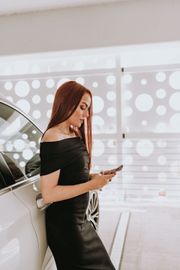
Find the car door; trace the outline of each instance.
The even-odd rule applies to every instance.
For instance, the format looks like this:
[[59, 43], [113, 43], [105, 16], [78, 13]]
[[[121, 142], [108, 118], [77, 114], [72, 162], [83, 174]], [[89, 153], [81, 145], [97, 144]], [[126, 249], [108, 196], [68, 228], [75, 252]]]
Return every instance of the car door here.
[[42, 265], [47, 247], [45, 234], [44, 217], [44, 212], [39, 210], [36, 203], [36, 197], [39, 192], [39, 169], [40, 165], [39, 154], [39, 141], [41, 133], [36, 126], [19, 111], [12, 106], [5, 102], [0, 102], [0, 218], [0, 269], [9, 270], [21, 269], [32, 270], [40, 270]]
[[28, 210], [19, 199], [16, 198], [16, 197], [10, 189], [2, 189], [0, 192], [0, 217], [1, 215], [0, 224], [0, 269], [9, 270], [25, 269], [32, 270], [32, 269], [37, 270], [38, 263], [35, 259], [38, 253], [38, 244], [31, 221], [31, 218]]

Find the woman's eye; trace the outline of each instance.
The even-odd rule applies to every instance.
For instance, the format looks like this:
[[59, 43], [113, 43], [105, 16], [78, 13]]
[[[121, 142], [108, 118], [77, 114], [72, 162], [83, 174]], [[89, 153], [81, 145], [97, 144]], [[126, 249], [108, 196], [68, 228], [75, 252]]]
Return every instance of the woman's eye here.
[[85, 108], [87, 107], [81, 106], [79, 107], [83, 110], [87, 109]]

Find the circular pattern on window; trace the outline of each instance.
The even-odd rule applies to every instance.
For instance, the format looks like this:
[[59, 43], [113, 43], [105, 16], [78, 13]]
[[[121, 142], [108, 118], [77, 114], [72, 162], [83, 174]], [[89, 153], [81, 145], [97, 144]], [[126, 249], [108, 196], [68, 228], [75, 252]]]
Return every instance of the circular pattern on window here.
[[157, 142], [157, 146], [161, 148], [163, 148], [167, 147], [167, 142], [165, 140], [159, 139]]
[[8, 81], [4, 83], [4, 88], [8, 91], [10, 91], [11, 90], [13, 86], [12, 82]]
[[19, 163], [20, 167], [25, 167], [26, 163], [23, 161], [22, 161]]
[[6, 150], [10, 152], [12, 152], [13, 148], [13, 144], [9, 142], [8, 142], [5, 147], [6, 147]]
[[94, 81], [96, 82], [93, 82], [92, 86], [94, 87], [92, 88], [97, 88], [98, 86], [98, 82]]
[[20, 99], [16, 104], [21, 110], [28, 114], [30, 111], [30, 104], [27, 100], [23, 99]]
[[21, 151], [25, 148], [25, 144], [24, 140], [20, 139], [16, 139], [18, 140], [15, 140], [13, 145], [17, 151]]
[[48, 95], [47, 95], [46, 99], [47, 103], [53, 103], [54, 99], [54, 95], [50, 94]]
[[166, 112], [167, 110], [165, 106], [161, 105], [159, 105], [156, 109], [156, 113], [161, 116], [165, 114], [166, 114]]
[[116, 99], [116, 93], [113, 91], [108, 91], [107, 95], [106, 96], [108, 100], [112, 101]]
[[152, 142], [149, 140], [143, 139], [145, 140], [141, 140], [137, 142], [136, 147], [136, 151], [139, 155], [143, 157], [147, 157], [151, 155], [152, 154], [154, 150], [154, 146]]
[[35, 105], [36, 104], [40, 103], [41, 99], [39, 95], [35, 95], [32, 97], [32, 101]]
[[29, 93], [30, 89], [29, 84], [25, 81], [18, 81], [15, 85], [15, 92], [18, 97], [26, 97]]
[[130, 84], [131, 83], [133, 79], [132, 75], [128, 74], [126, 74], [122, 76], [122, 83], [126, 84]]
[[23, 133], [22, 136], [23, 139], [26, 140], [28, 139], [28, 135], [25, 133]]
[[146, 112], [151, 110], [153, 106], [153, 100], [151, 96], [147, 94], [140, 94], [135, 100], [135, 105], [138, 110], [142, 112]]
[[158, 72], [156, 75], [156, 79], [158, 82], [162, 82], [166, 80], [166, 76], [165, 72]]
[[142, 79], [141, 81], [141, 85], [146, 85], [147, 84], [147, 80], [146, 79]]
[[175, 93], [171, 95], [169, 100], [169, 104], [172, 109], [176, 111], [180, 111], [180, 93], [178, 92]]
[[170, 121], [170, 125], [172, 129], [171, 131], [178, 132], [180, 132], [180, 113], [177, 113], [175, 114], [171, 117], [169, 123]]
[[53, 88], [55, 85], [55, 83], [53, 79], [48, 79], [46, 82], [46, 87], [49, 88]]
[[158, 89], [156, 92], [156, 96], [161, 99], [162, 99], [166, 97], [166, 91], [163, 89]]
[[110, 75], [106, 77], [106, 80], [107, 84], [111, 85], [115, 84], [116, 80], [116, 77], [114, 75]]
[[32, 86], [34, 89], [38, 89], [40, 86], [40, 81], [38, 80], [33, 80], [32, 82]]
[[175, 71], [177, 72], [173, 72], [169, 77], [169, 83], [172, 88], [176, 90], [180, 90], [180, 71]]
[[117, 116], [116, 115], [116, 109], [113, 107], [111, 107], [107, 109], [107, 115], [111, 117]]
[[25, 149], [24, 151], [23, 149], [22, 155], [25, 160], [30, 160], [33, 156], [33, 151], [30, 149]]
[[102, 98], [98, 96], [93, 96], [93, 109], [94, 113], [99, 113], [103, 110], [104, 106], [104, 102]]
[[19, 157], [19, 154], [15, 153], [13, 156], [14, 159], [19, 159], [20, 155]]

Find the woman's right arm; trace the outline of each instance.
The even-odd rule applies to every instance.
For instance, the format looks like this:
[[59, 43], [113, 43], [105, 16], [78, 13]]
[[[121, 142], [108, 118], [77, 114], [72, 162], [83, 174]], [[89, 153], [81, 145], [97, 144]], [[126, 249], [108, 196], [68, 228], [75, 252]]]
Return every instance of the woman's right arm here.
[[115, 173], [111, 174], [101, 175], [96, 174], [88, 181], [84, 183], [73, 185], [65, 185], [67, 186], [62, 185], [58, 185], [58, 181], [60, 173], [60, 169], [56, 171], [47, 175], [41, 176], [40, 183], [42, 196], [45, 203], [50, 203], [64, 200], [72, 198], [92, 190], [100, 189], [108, 183], [115, 174]]

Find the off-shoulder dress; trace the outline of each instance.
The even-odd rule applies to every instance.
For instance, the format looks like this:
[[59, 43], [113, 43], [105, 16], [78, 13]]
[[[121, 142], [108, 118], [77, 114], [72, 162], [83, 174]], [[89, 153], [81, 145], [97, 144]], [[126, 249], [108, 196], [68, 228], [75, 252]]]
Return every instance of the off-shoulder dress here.
[[[89, 192], [75, 197], [74, 198], [52, 203], [46, 210], [46, 231], [48, 244], [54, 256], [58, 270], [115, 270], [115, 269], [103, 244], [95, 230], [91, 224], [86, 218], [86, 209], [88, 204]], [[41, 175], [47, 175], [57, 170], [61, 170], [58, 182], [59, 185], [74, 185], [83, 183], [89, 180], [89, 156], [84, 143], [80, 137], [72, 137], [57, 141], [49, 142], [41, 142], [40, 146], [41, 166]]]

